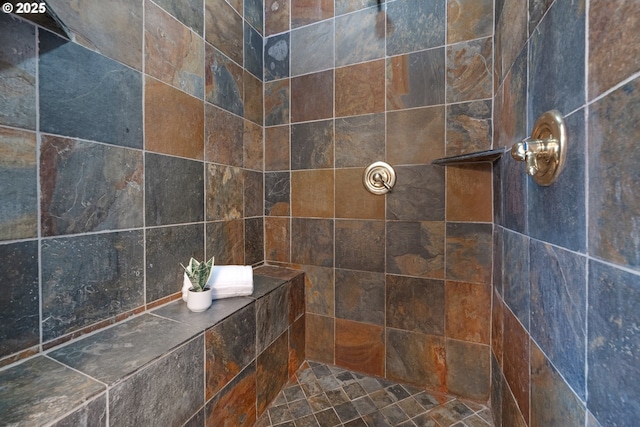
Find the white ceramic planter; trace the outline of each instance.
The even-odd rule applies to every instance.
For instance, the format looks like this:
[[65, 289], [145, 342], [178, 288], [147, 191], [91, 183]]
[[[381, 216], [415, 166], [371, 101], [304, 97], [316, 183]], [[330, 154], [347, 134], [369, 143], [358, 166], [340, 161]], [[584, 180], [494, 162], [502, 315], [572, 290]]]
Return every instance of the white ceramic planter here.
[[212, 289], [207, 289], [201, 292], [196, 292], [189, 289], [187, 299], [187, 306], [191, 311], [196, 312], [202, 312], [207, 310], [212, 304]]

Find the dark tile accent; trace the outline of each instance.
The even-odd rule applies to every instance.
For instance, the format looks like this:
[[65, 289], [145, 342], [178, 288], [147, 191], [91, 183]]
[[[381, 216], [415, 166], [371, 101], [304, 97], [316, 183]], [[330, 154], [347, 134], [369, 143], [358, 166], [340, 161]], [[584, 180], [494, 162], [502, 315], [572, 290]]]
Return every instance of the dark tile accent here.
[[250, 265], [254, 265], [264, 261], [264, 221], [262, 217], [254, 218], [245, 219], [245, 247], [244, 264]]
[[436, 278], [444, 278], [444, 235], [445, 227], [444, 222], [409, 222], [400, 221], [396, 222], [387, 222], [386, 227], [386, 273]]
[[381, 58], [385, 57], [385, 16], [378, 13], [377, 9], [370, 8], [361, 10], [351, 14], [340, 16], [335, 19], [335, 66], [338, 67]]
[[275, 341], [287, 328], [289, 324], [289, 315], [288, 296], [286, 291], [286, 287], [279, 287], [279, 288], [259, 299], [256, 303], [257, 352], [259, 354]]
[[221, 52], [208, 44], [205, 44], [205, 97], [206, 101], [233, 113], [240, 116], [244, 115], [244, 100], [243, 71], [242, 67], [233, 62]]
[[451, 339], [446, 339], [446, 356], [447, 372], [446, 383], [448, 392], [478, 401], [485, 401], [489, 398], [490, 392], [490, 347], [485, 345], [465, 342]]
[[42, 282], [42, 292], [43, 340], [48, 341], [97, 322], [112, 318], [117, 315], [140, 306], [144, 303], [144, 294], [143, 235], [141, 231], [128, 231], [115, 233], [91, 235], [69, 238], [58, 238], [41, 242]]
[[386, 326], [409, 331], [435, 335], [444, 335], [445, 305], [445, 287], [443, 281], [437, 280], [386, 275]]
[[242, 169], [235, 167], [231, 167], [212, 164], [206, 164], [206, 199], [207, 203], [206, 208], [207, 212], [206, 217], [207, 220], [228, 220], [243, 218], [243, 192], [244, 180]]
[[[589, 106], [589, 172], [589, 253], [594, 256], [618, 264], [636, 268], [640, 267], [640, 251], [637, 243], [640, 236], [640, 229], [637, 224], [640, 200], [636, 187], [640, 179], [640, 172], [637, 167], [640, 157], [640, 152], [635, 145], [640, 135], [640, 129], [633, 124], [640, 115], [640, 79], [636, 79]], [[616, 141], [615, 145], [609, 142]]]
[[437, 48], [398, 56], [387, 59], [387, 110], [395, 110], [441, 104], [445, 103], [445, 61], [445, 48]]
[[148, 303], [176, 293], [181, 291], [184, 277], [184, 270], [181, 264], [187, 266], [191, 256], [201, 261], [205, 259], [204, 252], [204, 244], [202, 238], [205, 227], [201, 224], [155, 228], [148, 229], [145, 236], [146, 242], [146, 266], [145, 275], [146, 279], [145, 300]]
[[[324, 169], [320, 170], [315, 170], [293, 171], [291, 175], [291, 189], [292, 215], [298, 217], [317, 217], [330, 218], [334, 217], [335, 195], [334, 183], [335, 175], [333, 169]], [[309, 191], [312, 187], [314, 191]]]
[[122, 148], [51, 136], [42, 135], [40, 158], [42, 235], [51, 236], [97, 231], [141, 227], [143, 223], [143, 160], [141, 152]]
[[446, 140], [445, 151], [447, 156], [451, 156], [476, 152], [490, 149], [493, 137], [492, 132], [492, 102], [488, 100], [449, 105], [447, 106], [446, 123]]
[[257, 31], [246, 22], [244, 24], [244, 68], [260, 80], [263, 81], [263, 52], [264, 48], [263, 43], [263, 38], [258, 31]]
[[492, 237], [492, 224], [472, 223], [447, 223], [446, 228], [446, 278], [463, 281], [471, 283], [490, 284], [492, 273], [492, 257], [491, 250], [493, 242]]
[[[150, 153], [145, 153], [145, 220], [146, 226], [153, 226], [203, 221], [204, 217], [203, 207], [204, 203], [204, 175], [203, 166], [201, 162], [171, 157]], [[170, 199], [171, 203], [167, 203]]]
[[38, 231], [38, 218], [37, 149], [36, 134], [29, 132], [0, 127], [0, 150], [3, 154], [3, 161], [0, 167], [0, 182], [4, 183], [0, 189], [0, 236], [0, 240], [8, 240], [37, 237]]
[[244, 124], [242, 118], [215, 106], [205, 103], [205, 159], [210, 162], [239, 167], [243, 166], [243, 156]]
[[335, 264], [336, 268], [340, 268], [369, 271], [384, 272], [385, 268], [385, 226], [384, 221], [352, 220], [337, 220], [335, 224]]
[[286, 281], [286, 279], [266, 276], [257, 274], [254, 277], [254, 290], [252, 294], [252, 298], [260, 298], [277, 289]]
[[265, 173], [265, 215], [278, 216], [290, 216], [290, 172], [273, 172], [271, 173]]
[[501, 172], [501, 176], [500, 181], [502, 185], [500, 194], [502, 198], [502, 205], [503, 225], [507, 228], [517, 232], [524, 233], [526, 228], [527, 218], [526, 199], [527, 201], [527, 182], [529, 178], [522, 170], [523, 165], [504, 156], [498, 161]]
[[529, 4], [529, 34], [532, 34], [535, 29], [542, 19], [553, 2], [553, 0], [532, 0]]
[[156, 0], [155, 2], [181, 22], [189, 27], [199, 35], [203, 36], [204, 23], [203, 12], [203, 0], [189, 0], [178, 2], [170, 0]]
[[242, 219], [216, 222], [206, 224], [206, 251], [207, 259], [213, 256], [217, 265], [232, 264], [244, 264], [244, 223]]
[[446, 330], [445, 335], [450, 338], [483, 344], [489, 344], [491, 329], [491, 289], [489, 285], [483, 285], [448, 281], [445, 285], [445, 320]]
[[291, 130], [291, 170], [308, 169], [316, 169], [329, 168], [333, 167], [334, 161], [334, 157], [333, 120], [322, 121], [292, 125]]
[[[585, 103], [585, 18], [586, 8], [584, 0], [570, 2], [558, 2], [551, 7], [532, 36], [531, 41], [529, 59], [529, 82], [528, 119], [529, 123], [534, 123], [537, 117], [544, 112], [551, 109], [557, 109], [563, 114], [568, 114]], [[571, 74], [560, 70], [572, 70]]]
[[422, 166], [399, 166], [395, 168], [398, 183], [393, 192], [387, 195], [387, 220], [428, 221], [445, 221], [445, 168], [429, 165]]
[[303, 275], [298, 275], [290, 281], [290, 285], [288, 285], [289, 313], [289, 325], [293, 324], [295, 320], [300, 318], [305, 312], [305, 283]]
[[[198, 328], [148, 314], [144, 314], [74, 342], [51, 352], [49, 356], [73, 368], [107, 384], [112, 385], [133, 373], [165, 353], [190, 339], [198, 333]], [[204, 345], [200, 340], [200, 349]]]
[[[44, 356], [40, 356], [0, 372], [0, 380], [3, 385], [0, 391], [0, 411], [3, 415], [3, 423], [17, 424], [24, 423], [26, 419], [31, 424], [44, 425], [52, 420], [64, 415], [84, 402], [104, 392], [105, 386]], [[56, 404], [52, 406], [51, 401], [55, 400]]]
[[264, 9], [265, 31], [265, 36], [286, 32], [289, 30], [290, 16], [290, 0], [264, 0], [265, 5]]
[[640, 410], [640, 402], [629, 397], [640, 395], [640, 384], [637, 380], [640, 366], [640, 338], [635, 327], [640, 323], [640, 317], [637, 307], [640, 285], [640, 276], [591, 260], [589, 264], [588, 319], [588, 360], [589, 372], [587, 380], [588, 407], [603, 426], [610, 425], [630, 426], [634, 423], [633, 418]]
[[380, 273], [353, 271], [336, 269], [335, 298], [336, 304], [335, 313], [336, 317], [359, 322], [364, 322], [379, 325], [384, 325], [385, 319], [385, 279], [384, 274]]
[[0, 17], [0, 24], [4, 30], [0, 36], [0, 102], [0, 124], [34, 130], [36, 129], [36, 42], [35, 27], [23, 21], [19, 21], [9, 14], [3, 13]]
[[264, 215], [264, 200], [263, 196], [264, 180], [264, 174], [261, 172], [252, 171], [248, 170], [244, 170], [244, 187], [243, 191], [244, 195], [244, 217], [252, 217]]
[[[291, 75], [296, 76], [333, 68], [335, 59], [334, 53], [335, 39], [334, 25], [333, 20], [328, 20], [291, 31], [291, 56], [296, 59], [291, 64]], [[310, 56], [309, 52], [314, 52]]]
[[172, 425], [177, 425], [186, 422], [204, 403], [204, 397], [201, 391], [204, 383], [204, 373], [202, 369], [193, 369], [204, 365], [204, 337], [199, 336], [178, 349], [122, 382], [114, 386], [109, 392], [109, 422], [118, 425], [139, 425], [152, 424], [160, 419]]
[[[257, 395], [257, 409], [258, 413], [262, 413], [274, 399], [286, 383], [288, 379], [288, 335], [284, 333], [261, 353], [257, 356], [257, 371], [256, 376], [257, 384], [262, 385], [258, 388]], [[293, 407], [289, 405], [292, 414], [295, 414]]]
[[388, 3], [386, 10], [387, 15], [386, 44], [387, 55], [390, 56], [437, 47], [445, 44], [446, 17], [446, 0], [431, 1], [427, 2], [412, 0], [400, 0]]
[[205, 40], [231, 59], [237, 64], [243, 64], [243, 19], [226, 0], [205, 0]]
[[288, 366], [288, 375], [289, 377], [293, 376], [306, 359], [306, 321], [304, 314], [296, 320], [290, 327], [289, 332], [289, 347], [288, 351], [289, 355]]
[[503, 261], [504, 251], [504, 234], [505, 230], [501, 227], [494, 225], [493, 246], [493, 278], [492, 282], [494, 290], [501, 296], [504, 296], [503, 285], [503, 271], [504, 265]]
[[332, 70], [296, 77], [291, 79], [291, 122], [299, 122], [329, 118], [333, 116], [334, 101], [333, 92], [334, 74], [333, 70]]
[[447, 0], [447, 42], [452, 43], [480, 38], [486, 36], [490, 36], [493, 32], [493, 1], [489, 0]]
[[268, 81], [280, 79], [290, 76], [290, 32], [267, 38], [264, 47], [264, 80]]
[[385, 124], [384, 114], [375, 114], [371, 115], [342, 118], [335, 119], [335, 167], [351, 167], [366, 166], [378, 159], [384, 158], [385, 134], [384, 128]]
[[386, 333], [386, 362], [387, 378], [414, 384], [421, 384], [432, 389], [444, 389], [446, 377], [445, 352], [445, 339], [441, 337], [387, 328]]
[[107, 404], [106, 393], [99, 396], [71, 414], [51, 425], [53, 427], [72, 427], [82, 425], [101, 427], [107, 427]]
[[505, 230], [503, 242], [503, 259], [504, 264], [502, 281], [503, 285], [503, 297], [505, 302], [528, 331], [530, 328], [530, 321], [531, 291], [530, 287], [531, 277], [529, 245], [530, 239], [525, 236]]
[[[360, 323], [340, 319], [336, 319], [335, 353], [336, 363], [340, 366], [353, 369], [373, 375], [382, 376], [384, 372], [385, 351], [384, 332], [383, 326]], [[341, 419], [346, 422], [345, 417], [348, 413], [351, 419], [358, 415], [356, 408], [349, 402], [336, 406], [336, 411]]]
[[501, 368], [501, 363], [497, 361], [493, 352], [491, 354], [491, 394], [489, 402], [490, 404], [492, 416], [496, 426], [502, 426], [502, 419], [503, 383], [505, 382]]
[[263, 0], [244, 0], [243, 10], [243, 14], [246, 21], [255, 29], [261, 34], [263, 34], [263, 28], [264, 24], [263, 17], [263, 8], [264, 10]]
[[0, 246], [0, 257], [3, 261], [0, 265], [0, 281], [3, 285], [5, 295], [0, 301], [0, 310], [3, 320], [0, 327], [0, 334], [4, 337], [0, 343], [0, 358], [40, 344], [40, 330], [38, 268], [38, 243], [34, 241], [24, 241]]
[[249, 427], [253, 426], [257, 419], [256, 408], [256, 382], [257, 378], [255, 361], [250, 366], [246, 368], [238, 375], [222, 390], [212, 399], [206, 403], [205, 409], [206, 413], [206, 425], [216, 425], [220, 424], [241, 427]]
[[142, 81], [140, 73], [112, 60], [45, 31], [40, 33], [39, 42], [39, 81], [40, 131], [104, 142], [132, 148], [143, 148], [142, 117]]

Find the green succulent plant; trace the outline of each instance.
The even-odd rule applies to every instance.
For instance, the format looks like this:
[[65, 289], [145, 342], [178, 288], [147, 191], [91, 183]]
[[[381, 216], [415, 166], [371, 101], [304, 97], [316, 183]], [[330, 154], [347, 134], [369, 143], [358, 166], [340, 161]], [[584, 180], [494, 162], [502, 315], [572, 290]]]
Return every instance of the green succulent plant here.
[[181, 264], [187, 275], [192, 285], [191, 291], [201, 292], [206, 290], [206, 285], [212, 269], [214, 261], [213, 257], [209, 260], [200, 262], [192, 257], [187, 267]]

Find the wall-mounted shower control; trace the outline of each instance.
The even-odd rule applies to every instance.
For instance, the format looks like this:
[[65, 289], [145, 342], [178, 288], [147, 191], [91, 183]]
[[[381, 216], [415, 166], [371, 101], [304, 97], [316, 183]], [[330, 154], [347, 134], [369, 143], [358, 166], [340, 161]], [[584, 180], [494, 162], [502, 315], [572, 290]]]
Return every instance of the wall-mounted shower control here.
[[367, 190], [374, 194], [384, 194], [391, 191], [396, 181], [396, 175], [394, 169], [388, 164], [381, 161], [373, 163], [366, 168], [363, 175], [363, 184]]

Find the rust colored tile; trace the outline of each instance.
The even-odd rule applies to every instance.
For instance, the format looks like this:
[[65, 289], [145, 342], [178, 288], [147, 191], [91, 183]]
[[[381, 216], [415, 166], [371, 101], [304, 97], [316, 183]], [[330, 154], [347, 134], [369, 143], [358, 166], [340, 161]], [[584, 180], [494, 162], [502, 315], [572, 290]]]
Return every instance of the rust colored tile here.
[[441, 106], [391, 112], [387, 114], [387, 161], [393, 164], [429, 164], [432, 160], [443, 157], [445, 152], [445, 109]]
[[489, 344], [491, 315], [491, 290], [489, 285], [482, 285], [447, 281], [445, 287], [445, 298], [446, 304], [445, 313], [446, 337], [455, 339], [484, 344]]
[[248, 72], [244, 72], [244, 117], [262, 126], [264, 117], [263, 106], [263, 83]]
[[490, 284], [492, 276], [492, 224], [470, 223], [447, 223], [446, 228], [446, 278], [456, 280], [474, 283]]
[[244, 222], [241, 218], [235, 220], [214, 222], [206, 224], [206, 242], [207, 258], [215, 257], [215, 262], [220, 265], [231, 264], [244, 264]]
[[485, 402], [489, 399], [490, 391], [490, 346], [448, 339], [446, 341], [446, 356], [447, 372], [446, 383], [448, 392], [456, 395], [460, 395], [478, 402]]
[[492, 214], [492, 164], [483, 164], [464, 166], [454, 166], [446, 168], [446, 217], [447, 221], [466, 221], [491, 222], [493, 217]]
[[289, 87], [289, 79], [284, 79], [273, 82], [268, 82], [264, 84], [265, 126], [272, 126], [285, 124], [289, 124], [289, 96], [290, 92]]
[[282, 171], [289, 170], [290, 166], [290, 155], [289, 146], [290, 126], [279, 126], [277, 127], [269, 127], [265, 128], [265, 147], [264, 151], [265, 171]]
[[305, 283], [303, 275], [298, 275], [290, 280], [289, 297], [289, 327], [305, 312]]
[[529, 415], [530, 389], [529, 364], [529, 345], [530, 347], [529, 335], [509, 309], [505, 305], [504, 316], [504, 337], [503, 370], [505, 378], [515, 398], [520, 411], [524, 416], [528, 424]]
[[265, 14], [265, 36], [286, 32], [290, 29], [289, 24], [291, 11], [290, 0], [265, 0], [264, 8]]
[[333, 91], [334, 81], [333, 70], [326, 71], [297, 77], [291, 79], [291, 122], [299, 122], [329, 118], [333, 116], [333, 110], [334, 104]]
[[335, 291], [334, 280], [335, 272], [333, 268], [314, 266], [308, 265], [304, 267], [305, 273], [305, 304], [306, 310], [310, 313], [320, 314], [333, 317], [335, 310]]
[[243, 160], [243, 142], [244, 126], [243, 119], [222, 109], [207, 103], [205, 106], [205, 161], [218, 163], [233, 166], [242, 166]]
[[308, 359], [315, 360], [321, 362], [334, 364], [334, 319], [329, 317], [321, 316], [307, 313], [305, 316], [306, 320], [306, 328], [305, 332], [306, 340], [306, 355]]
[[224, 0], [205, 0], [205, 37], [206, 41], [218, 49], [238, 64], [243, 64], [243, 18], [235, 11], [231, 5]]
[[290, 229], [289, 218], [271, 217], [265, 217], [265, 254], [268, 261], [290, 262]]
[[334, 175], [333, 170], [304, 170], [291, 172], [291, 187], [292, 215], [298, 217], [316, 217], [331, 218], [334, 214]]
[[335, 214], [337, 218], [383, 219], [385, 218], [385, 198], [372, 194], [366, 190], [362, 182], [362, 168], [355, 169], [336, 169], [335, 174], [335, 190], [336, 210]]
[[291, 0], [291, 24], [293, 28], [319, 21], [331, 18], [334, 16], [334, 0]]
[[257, 377], [255, 363], [253, 363], [243, 371], [226, 387], [210, 401], [206, 405], [205, 411], [207, 425], [218, 425], [240, 427], [248, 427], [253, 426], [257, 418], [256, 413], [256, 401], [257, 397], [256, 386]]
[[503, 365], [503, 343], [504, 305], [499, 295], [493, 291], [492, 317], [491, 324], [491, 343], [493, 352], [500, 367]]
[[340, 366], [378, 376], [384, 376], [384, 359], [385, 355], [384, 334], [384, 328], [380, 326], [361, 323], [340, 319], [336, 319], [335, 356], [335, 363]]
[[305, 316], [303, 315], [290, 326], [289, 333], [289, 377], [293, 376], [306, 359], [305, 347], [306, 343], [305, 338]]
[[244, 120], [243, 151], [243, 166], [246, 168], [261, 171], [263, 170], [263, 142], [264, 136], [263, 127], [256, 124], [248, 120]]
[[145, 85], [145, 133], [146, 149], [155, 152], [200, 160], [204, 159], [204, 115], [203, 102], [153, 78], [147, 77]]
[[335, 69], [335, 89], [336, 97], [335, 101], [336, 117], [359, 115], [371, 113], [383, 112], [385, 108], [385, 60], [379, 60], [341, 68]]
[[240, 116], [244, 115], [244, 73], [242, 67], [237, 64], [209, 44], [205, 44], [205, 100], [226, 110], [234, 113]]
[[336, 119], [335, 124], [335, 166], [344, 168], [349, 167], [364, 167], [377, 160], [385, 158], [385, 116], [383, 112], [379, 114], [350, 117], [346, 118]]
[[256, 379], [259, 386], [257, 390], [257, 410], [261, 414], [274, 399], [287, 382], [289, 376], [288, 355], [288, 334], [284, 333], [257, 357], [257, 370]]
[[243, 0], [226, 0], [238, 13], [242, 17], [244, 13]]
[[384, 221], [361, 220], [337, 220], [335, 224], [335, 262], [336, 268], [340, 268], [364, 271], [384, 272], [385, 268], [385, 225]]
[[419, 222], [399, 221], [387, 222], [386, 233], [386, 273], [444, 279], [445, 252], [445, 221], [425, 221]]

